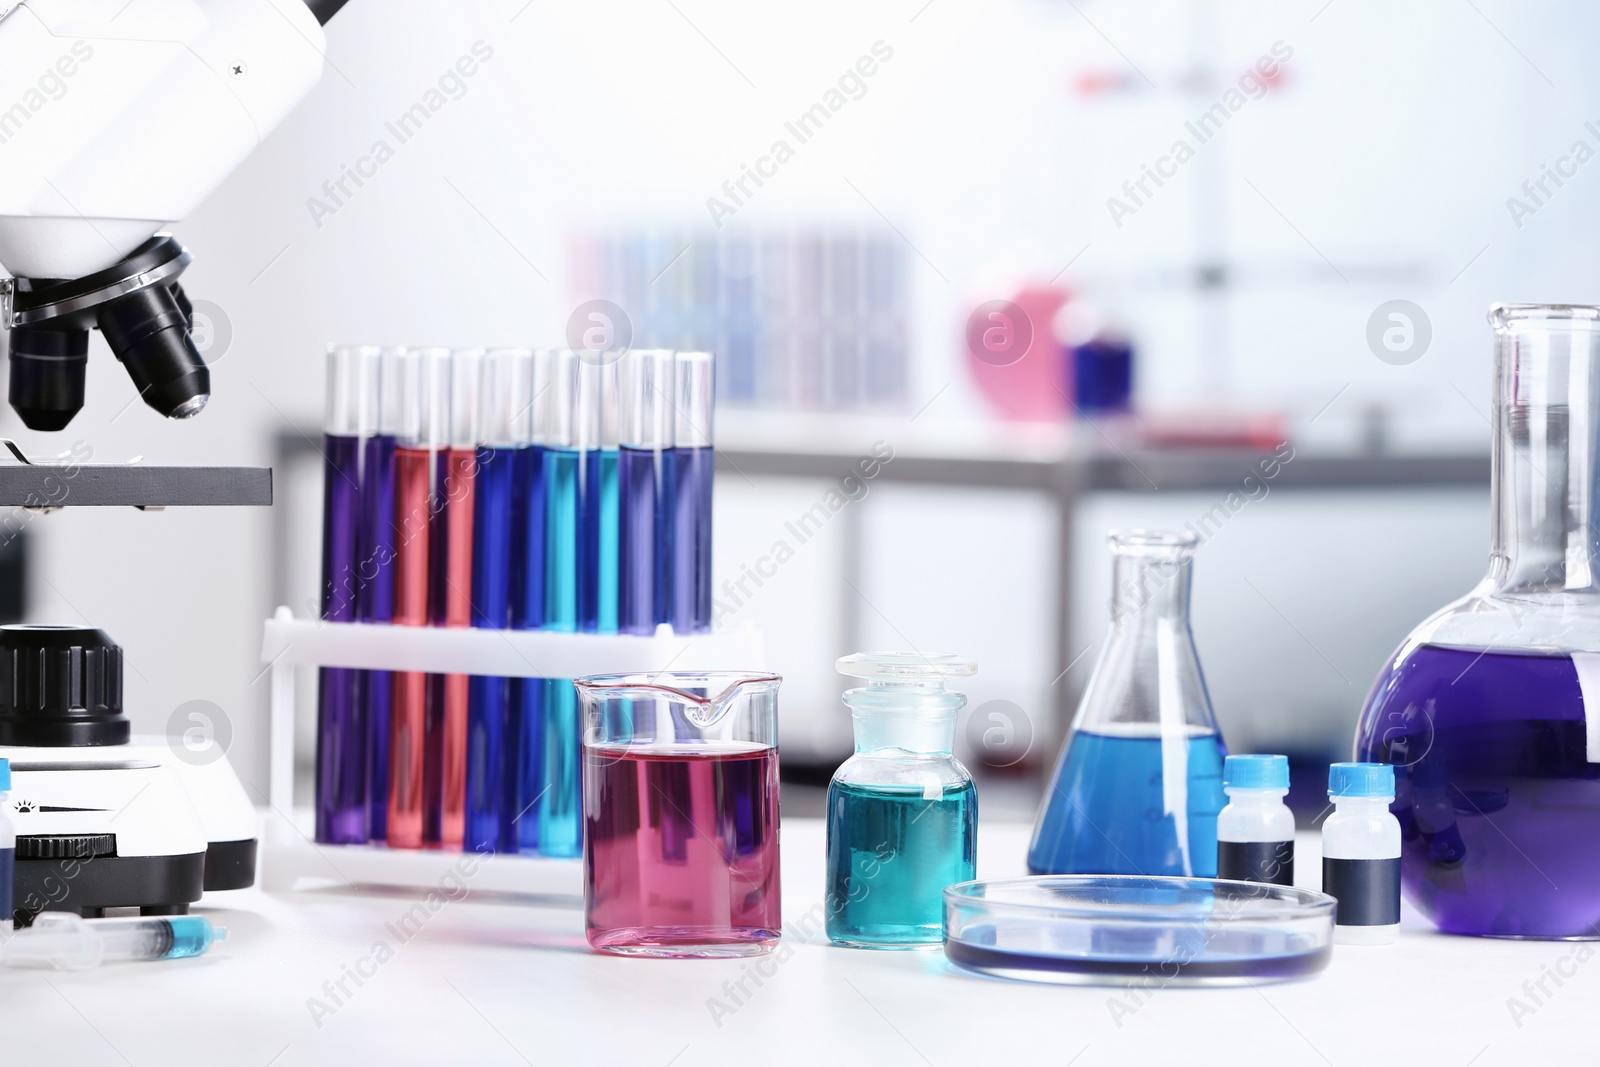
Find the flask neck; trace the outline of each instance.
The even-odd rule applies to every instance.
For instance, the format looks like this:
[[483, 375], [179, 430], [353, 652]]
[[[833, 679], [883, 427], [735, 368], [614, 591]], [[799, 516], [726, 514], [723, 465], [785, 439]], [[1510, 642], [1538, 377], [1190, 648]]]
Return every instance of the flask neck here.
[[1154, 624], [1162, 619], [1188, 626], [1192, 554], [1186, 551], [1167, 554], [1119, 551], [1113, 557], [1112, 621], [1115, 626]]
[[1496, 351], [1492, 477], [1492, 547], [1489, 580], [1497, 594], [1600, 593], [1595, 560], [1600, 551], [1600, 363], [1600, 323], [1553, 308], [1497, 309], [1491, 318], [1496, 328]]

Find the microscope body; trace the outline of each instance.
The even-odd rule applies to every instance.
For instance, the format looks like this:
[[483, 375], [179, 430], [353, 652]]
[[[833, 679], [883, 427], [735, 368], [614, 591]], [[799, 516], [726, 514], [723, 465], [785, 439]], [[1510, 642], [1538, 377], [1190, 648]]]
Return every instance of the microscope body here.
[[325, 37], [317, 14], [301, 0], [0, 0], [0, 266], [13, 277], [0, 292], [0, 324], [11, 331], [11, 401], [30, 428], [62, 429], [82, 405], [89, 328], [100, 328], [152, 407], [171, 418], [194, 415], [209, 397], [209, 377], [189, 335], [193, 314], [175, 278], [189, 262], [181, 245], [157, 232], [184, 217], [208, 195], [310, 91], [321, 75]]

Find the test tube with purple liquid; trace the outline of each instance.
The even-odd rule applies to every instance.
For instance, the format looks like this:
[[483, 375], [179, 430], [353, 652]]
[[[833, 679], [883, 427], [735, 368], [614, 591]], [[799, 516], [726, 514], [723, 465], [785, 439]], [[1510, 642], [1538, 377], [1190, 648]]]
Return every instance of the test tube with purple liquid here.
[[[375, 431], [379, 390], [380, 350], [371, 346], [333, 346], [328, 351], [325, 429], [321, 617], [327, 621], [350, 622], [358, 619], [365, 502], [363, 496], [364, 443]], [[361, 844], [369, 840], [369, 743], [362, 671], [344, 668], [324, 668], [320, 670], [316, 766], [315, 839], [321, 843]]]

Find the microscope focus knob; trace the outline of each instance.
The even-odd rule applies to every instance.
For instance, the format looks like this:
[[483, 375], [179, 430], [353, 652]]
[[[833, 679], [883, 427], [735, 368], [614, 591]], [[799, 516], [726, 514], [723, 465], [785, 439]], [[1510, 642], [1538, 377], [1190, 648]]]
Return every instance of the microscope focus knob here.
[[43, 747], [72, 747], [126, 744], [130, 738], [130, 722], [122, 713], [122, 651], [103, 631], [89, 627], [0, 625], [0, 746]]
[[82, 834], [78, 835], [19, 835], [16, 840], [15, 858], [20, 860], [39, 859], [90, 859], [116, 855], [116, 840], [114, 834]]

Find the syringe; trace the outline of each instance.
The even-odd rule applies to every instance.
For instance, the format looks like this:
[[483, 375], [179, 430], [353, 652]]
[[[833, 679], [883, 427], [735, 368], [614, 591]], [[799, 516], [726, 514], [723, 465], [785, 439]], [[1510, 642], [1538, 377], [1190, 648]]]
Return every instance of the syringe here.
[[214, 942], [227, 938], [226, 927], [214, 927], [204, 916], [130, 917], [85, 920], [72, 912], [46, 912], [39, 913], [30, 927], [18, 930], [0, 944], [0, 963], [9, 966], [53, 967], [65, 970], [89, 970], [105, 962], [185, 958], [204, 954]]

